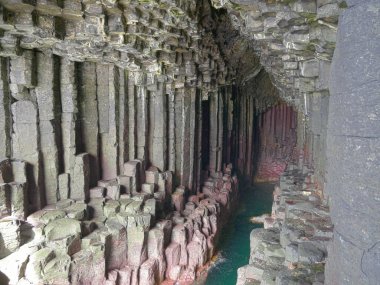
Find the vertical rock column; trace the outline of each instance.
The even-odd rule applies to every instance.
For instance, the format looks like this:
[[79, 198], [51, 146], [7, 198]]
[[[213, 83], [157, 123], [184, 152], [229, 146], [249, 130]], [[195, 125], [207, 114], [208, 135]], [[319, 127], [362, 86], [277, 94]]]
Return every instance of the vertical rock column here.
[[331, 216], [334, 226], [334, 238], [333, 243], [329, 249], [325, 284], [378, 284], [380, 277], [379, 264], [380, 248], [380, 194], [379, 190], [380, 186], [380, 99], [379, 95], [380, 85], [379, 75], [380, 65], [380, 38], [379, 34], [380, 18], [380, 3], [376, 0], [367, 1], [347, 1], [349, 6], [340, 17], [339, 24], [337, 42], [333, 60], [330, 81], [330, 93], [327, 150], [327, 182], [326, 187], [331, 199]]
[[168, 169], [173, 172], [175, 171], [175, 166], [176, 154], [175, 147], [176, 143], [175, 130], [176, 123], [175, 118], [175, 91], [172, 87], [172, 82], [166, 82], [166, 88], [168, 111], [168, 165]]
[[222, 171], [223, 148], [223, 140], [224, 128], [223, 123], [224, 107], [223, 109], [224, 104], [223, 99], [223, 95], [221, 90], [219, 90], [218, 99], [218, 128], [217, 126], [218, 136], [217, 155], [217, 166], [216, 170], [219, 171], [217, 172]]
[[77, 120], [78, 116], [78, 109], [77, 98], [78, 92], [77, 87], [75, 63], [66, 59], [61, 59], [60, 71], [61, 95], [61, 103], [62, 109], [61, 120], [63, 161], [64, 173], [59, 175], [59, 196], [61, 199], [65, 199], [69, 197], [70, 183], [70, 176], [74, 167], [75, 161], [75, 157], [77, 150], [77, 142], [79, 139], [80, 134], [79, 121]]
[[145, 85], [146, 75], [141, 71], [135, 74], [136, 96], [136, 135], [137, 133], [136, 142], [137, 148], [136, 152], [137, 158], [138, 158], [144, 161], [147, 155], [147, 143], [148, 121], [148, 113], [147, 90]]
[[181, 185], [183, 185], [189, 189], [190, 181], [190, 173], [194, 170], [191, 168], [192, 164], [192, 159], [191, 155], [192, 151], [191, 148], [193, 144], [193, 132], [190, 127], [190, 121], [192, 100], [193, 90], [195, 89], [186, 87], [183, 94], [182, 119], [183, 119], [182, 124], [182, 142], [181, 146], [182, 152], [181, 150], [182, 155], [181, 160], [181, 178], [182, 176]]
[[167, 118], [168, 114], [167, 105], [167, 97], [164, 92], [164, 86], [163, 82], [159, 82], [158, 87], [156, 91], [151, 93], [151, 102], [150, 106], [152, 117], [150, 121], [150, 129], [152, 133], [151, 147], [150, 154], [150, 160], [151, 164], [157, 167], [162, 171], [167, 169]]
[[118, 156], [119, 170], [122, 170], [125, 162], [128, 161], [129, 144], [128, 143], [129, 128], [128, 113], [128, 94], [127, 90], [128, 86], [127, 77], [124, 69], [119, 68], [117, 73], [119, 86], [118, 93], [118, 107], [116, 104], [116, 108], [118, 108]]
[[104, 180], [109, 180], [115, 178], [119, 172], [118, 151], [118, 133], [119, 129], [118, 122], [118, 117], [119, 113], [116, 108], [119, 108], [119, 78], [118, 69], [116, 66], [108, 64], [97, 64], [96, 70], [97, 72], [97, 95], [99, 119], [100, 147], [101, 177]]
[[194, 153], [194, 157], [193, 180], [192, 189], [198, 193], [200, 189], [201, 184], [202, 156], [202, 98], [200, 89], [195, 89], [195, 99], [194, 106], [195, 104], [194, 113], [194, 146], [195, 144]]
[[196, 140], [195, 142], [196, 134], [196, 108], [198, 107], [197, 102], [197, 91], [196, 86], [198, 82], [197, 78], [196, 67], [194, 61], [195, 60], [193, 52], [187, 52], [183, 54], [183, 58], [185, 70], [186, 79], [185, 88], [186, 88], [185, 95], [187, 98], [187, 104], [188, 104], [186, 112], [188, 122], [187, 127], [188, 127], [188, 131], [186, 135], [189, 139], [188, 145], [189, 149], [188, 160], [188, 170], [189, 174], [188, 181], [186, 185], [194, 194], [196, 192], [196, 188], [194, 188], [194, 177], [196, 174], [196, 163], [195, 156]]
[[126, 71], [126, 75], [128, 79], [127, 94], [128, 100], [127, 98], [128, 106], [128, 125], [129, 129], [128, 134], [128, 160], [135, 159], [137, 157], [136, 148], [136, 133], [137, 135], [136, 128], [136, 85], [135, 87], [136, 77], [139, 75], [138, 72]]
[[10, 62], [10, 89], [12, 97], [17, 100], [11, 107], [13, 124], [12, 143], [12, 157], [16, 159], [22, 159], [28, 163], [27, 169], [28, 193], [29, 206], [31, 211], [39, 209], [45, 205], [45, 193], [43, 187], [43, 177], [41, 165], [40, 140], [38, 125], [38, 115], [36, 98], [33, 93], [36, 82], [35, 73], [31, 72], [35, 69], [35, 56], [33, 51], [24, 51], [22, 56], [12, 58]]
[[190, 143], [189, 148], [190, 146], [189, 159], [189, 178], [188, 187], [192, 190], [194, 195], [196, 192], [196, 188], [194, 184], [194, 180], [196, 180], [197, 158], [196, 153], [196, 128], [195, 130], [196, 124], [196, 108], [198, 107], [197, 102], [197, 91], [195, 86], [189, 86], [187, 91], [190, 98], [189, 115], [189, 135]]
[[247, 99], [247, 114], [246, 112], [247, 120], [247, 135], [246, 142], [247, 140], [246, 160], [245, 170], [246, 172], [245, 174], [249, 177], [253, 177], [253, 168], [252, 170], [253, 162], [253, 148], [254, 116], [254, 100], [253, 96], [249, 96]]
[[31, 209], [44, 207], [45, 201], [45, 197], [43, 189], [40, 184], [41, 178], [39, 140], [37, 117], [37, 110], [34, 104], [29, 101], [19, 101], [12, 104], [13, 127], [12, 142], [13, 157], [18, 158], [18, 156], [32, 166], [27, 168], [28, 192], [29, 201], [32, 206]]
[[80, 125], [81, 129], [81, 145], [80, 152], [85, 152], [89, 154], [90, 172], [90, 185], [91, 187], [96, 185], [99, 178], [99, 159], [98, 157], [99, 153], [98, 112], [97, 96], [96, 63], [86, 62], [81, 65], [79, 72], [79, 92], [78, 96]]
[[210, 103], [210, 168], [211, 174], [222, 170], [222, 157], [223, 151], [222, 153], [223, 139], [223, 101], [219, 93], [220, 92], [212, 92], [209, 97]]
[[0, 62], [0, 133], [2, 134], [0, 137], [0, 158], [10, 157], [11, 153], [11, 107], [10, 109], [11, 104], [11, 100], [9, 86], [9, 73], [8, 69], [9, 65], [9, 60], [1, 57]]
[[183, 175], [183, 161], [184, 155], [183, 151], [184, 129], [184, 109], [183, 111], [184, 105], [184, 89], [182, 88], [180, 89], [176, 89], [175, 94], [175, 129], [174, 127], [175, 135], [175, 184], [182, 184], [183, 178], [182, 173]]
[[209, 166], [209, 170], [213, 173], [217, 171], [217, 158], [218, 136], [218, 104], [217, 106], [218, 97], [216, 93], [211, 93], [209, 97], [210, 105], [210, 145]]
[[60, 171], [59, 166], [59, 158], [60, 160], [57, 144], [61, 140], [60, 121], [60, 115], [61, 111], [60, 104], [61, 104], [60, 99], [59, 76], [58, 77], [59, 68], [58, 61], [51, 55], [41, 53], [37, 53], [37, 58], [38, 84], [35, 90], [37, 100], [39, 120], [39, 129], [41, 153], [42, 162], [44, 190], [47, 204], [52, 204], [58, 202], [58, 175]]

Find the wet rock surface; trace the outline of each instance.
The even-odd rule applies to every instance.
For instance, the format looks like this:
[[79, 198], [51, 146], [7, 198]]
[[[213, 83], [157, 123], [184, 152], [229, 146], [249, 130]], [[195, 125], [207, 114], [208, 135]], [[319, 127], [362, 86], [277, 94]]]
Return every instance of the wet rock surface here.
[[332, 243], [333, 229], [328, 208], [315, 190], [314, 181], [315, 177], [312, 171], [301, 171], [291, 164], [281, 176], [279, 185], [275, 187], [273, 204], [271, 216], [263, 217], [264, 229], [256, 229], [251, 232], [250, 239], [251, 254], [249, 264], [243, 267], [239, 268], [237, 284], [324, 284], [324, 269], [327, 256], [327, 246]]

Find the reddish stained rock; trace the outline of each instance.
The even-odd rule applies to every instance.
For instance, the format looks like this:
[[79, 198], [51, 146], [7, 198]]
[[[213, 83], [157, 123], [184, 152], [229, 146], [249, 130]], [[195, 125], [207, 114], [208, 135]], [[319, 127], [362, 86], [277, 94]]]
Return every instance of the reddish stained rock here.
[[106, 226], [111, 235], [110, 238], [110, 243], [108, 252], [107, 269], [109, 270], [121, 268], [125, 266], [127, 262], [127, 237], [126, 228], [121, 224], [114, 220], [106, 221]]
[[[206, 267], [207, 262], [214, 253], [215, 236], [219, 235], [220, 227], [218, 223], [221, 217], [225, 218], [230, 208], [220, 205], [221, 197], [227, 197], [226, 202], [230, 203], [236, 200], [237, 192], [224, 189], [226, 176], [208, 180], [208, 185], [212, 185], [209, 195], [201, 194], [191, 196], [191, 200], [185, 204], [182, 186], [177, 192], [181, 192], [180, 199], [176, 200], [178, 211], [172, 212], [168, 215], [166, 220], [152, 221], [150, 213], [144, 211], [148, 202], [154, 200], [137, 193], [130, 196], [126, 193], [121, 201], [98, 198], [92, 198], [88, 204], [82, 202], [79, 204], [91, 207], [93, 220], [78, 221], [77, 214], [71, 219], [63, 218], [61, 214], [65, 215], [69, 208], [71, 203], [65, 203], [61, 205], [49, 205], [49, 211], [45, 209], [30, 216], [27, 220], [36, 225], [42, 225], [48, 223], [45, 234], [41, 233], [44, 239], [56, 237], [48, 246], [52, 249], [57, 246], [66, 248], [69, 255], [72, 255], [71, 265], [67, 275], [71, 277], [71, 284], [77, 285], [81, 284], [90, 285], [100, 284], [113, 285], [172, 284], [166, 278], [184, 284], [191, 284], [199, 270]], [[68, 232], [61, 230], [60, 220], [71, 223], [69, 229], [74, 230], [78, 234], [71, 243], [71, 236], [65, 238]], [[115, 184], [115, 179], [108, 181], [98, 181], [103, 190], [109, 184]], [[236, 189], [233, 178], [229, 177], [227, 181], [231, 181], [231, 189]], [[149, 179], [155, 179], [152, 175]]]
[[191, 269], [192, 268], [187, 268], [187, 269], [183, 271], [183, 272], [180, 276], [178, 280], [180, 284], [187, 285], [187, 284], [191, 284], [195, 280], [196, 274], [195, 270]]
[[167, 264], [167, 270], [166, 277], [170, 278], [170, 273], [173, 268], [174, 267], [178, 265], [180, 260], [181, 250], [180, 245], [177, 243], [173, 242], [166, 248], [165, 253]]
[[104, 284], [105, 280], [105, 265], [104, 250], [104, 246], [100, 245], [94, 245], [91, 250], [82, 250], [74, 255], [72, 258], [72, 263], [70, 267], [71, 283], [73, 285], [79, 285], [84, 284], [93, 285]]
[[158, 222], [157, 221], [156, 227], [162, 229], [164, 234], [164, 246], [165, 248], [169, 245], [171, 241], [171, 237], [173, 225], [171, 220], [162, 220]]
[[178, 280], [180, 276], [182, 271], [182, 267], [179, 265], [177, 265], [173, 267], [169, 270], [168, 275], [169, 273], [169, 279], [174, 280]]
[[149, 285], [155, 285], [158, 278], [157, 279], [158, 265], [158, 261], [155, 259], [149, 259], [143, 263], [140, 267], [139, 276], [139, 282], [140, 284]]
[[150, 230], [148, 234], [148, 258], [157, 258], [161, 256], [163, 256], [164, 248], [164, 232], [162, 229], [158, 228], [153, 228], [155, 229]]
[[172, 201], [173, 205], [176, 210], [177, 211], [181, 213], [184, 209], [184, 205], [185, 203], [184, 199], [185, 191], [185, 187], [181, 186], [183, 187], [178, 187], [174, 193], [172, 195]]
[[115, 270], [108, 272], [108, 277], [105, 283], [105, 285], [118, 285], [118, 278], [119, 280], [118, 272]]

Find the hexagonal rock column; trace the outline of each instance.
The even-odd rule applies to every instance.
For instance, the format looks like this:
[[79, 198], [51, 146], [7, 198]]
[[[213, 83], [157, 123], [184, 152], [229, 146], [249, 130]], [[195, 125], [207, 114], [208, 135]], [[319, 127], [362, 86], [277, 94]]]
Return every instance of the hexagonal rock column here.
[[334, 241], [329, 250], [329, 255], [326, 270], [326, 284], [376, 284], [380, 281], [379, 261], [380, 249], [379, 245], [380, 235], [380, 194], [379, 190], [380, 156], [380, 117], [379, 100], [380, 81], [379, 77], [380, 63], [380, 39], [379, 35], [380, 17], [380, 3], [376, 0], [368, 1], [347, 1], [349, 8], [340, 16], [337, 44], [333, 60], [330, 82], [331, 96], [329, 106], [328, 151], [327, 183], [326, 187], [332, 201], [331, 206], [331, 217], [334, 224]]

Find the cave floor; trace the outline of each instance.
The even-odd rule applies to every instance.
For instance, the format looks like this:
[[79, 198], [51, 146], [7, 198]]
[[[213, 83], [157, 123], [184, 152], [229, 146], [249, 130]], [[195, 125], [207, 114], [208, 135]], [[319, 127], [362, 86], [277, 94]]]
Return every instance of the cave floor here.
[[195, 284], [200, 285], [235, 285], [237, 278], [237, 269], [242, 266], [248, 263], [250, 252], [250, 232], [255, 228], [261, 228], [263, 224], [254, 224], [249, 221], [251, 217], [260, 215], [271, 212], [273, 197], [274, 184], [266, 183], [261, 183], [253, 185], [245, 184], [243, 180], [240, 184], [240, 195], [239, 204], [237, 208], [235, 216], [230, 220], [223, 232], [220, 242], [218, 258], [214, 264], [210, 269], [207, 275], [200, 278]]

